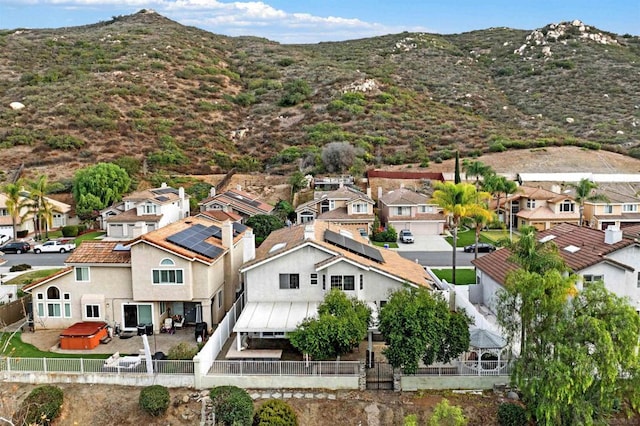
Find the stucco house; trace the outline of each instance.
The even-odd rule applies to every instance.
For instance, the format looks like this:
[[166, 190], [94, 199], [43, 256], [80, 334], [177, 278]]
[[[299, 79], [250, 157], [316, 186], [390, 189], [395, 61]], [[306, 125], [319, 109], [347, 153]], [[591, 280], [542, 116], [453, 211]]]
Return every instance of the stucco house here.
[[640, 225], [640, 199], [638, 196], [640, 189], [640, 184], [624, 183], [599, 183], [597, 188], [593, 193], [605, 196], [608, 201], [590, 201], [586, 200], [584, 203], [584, 223], [594, 228], [604, 230], [611, 226], [623, 229], [632, 226]]
[[[536, 234], [540, 242], [550, 241], [557, 245], [559, 253], [573, 272], [581, 277], [578, 286], [580, 287], [602, 279], [606, 288], [619, 296], [628, 296], [633, 306], [640, 312], [640, 245], [637, 240], [624, 235], [621, 230], [612, 227], [604, 231], [566, 223]], [[510, 250], [503, 248], [472, 261], [476, 268], [477, 285], [470, 287], [470, 302], [487, 306], [495, 314], [495, 295], [504, 285], [507, 274], [511, 271], [517, 269], [517, 265], [507, 260], [511, 255]]]
[[443, 233], [446, 220], [441, 210], [437, 205], [430, 202], [430, 197], [424, 194], [419, 193], [406, 188], [399, 188], [388, 192], [379, 198], [379, 215], [383, 225], [391, 224], [396, 230], [407, 229], [411, 230], [414, 235], [439, 235]]
[[161, 328], [163, 320], [171, 315], [181, 315], [189, 323], [205, 322], [210, 326], [219, 322], [233, 303], [240, 288], [238, 268], [255, 255], [255, 243], [251, 229], [239, 223], [221, 222], [205, 217], [183, 219], [124, 243], [113, 241], [85, 241], [66, 260], [66, 268], [54, 275], [24, 287], [32, 296], [35, 328], [65, 328], [78, 321], [101, 320], [113, 325], [118, 324], [124, 330], [135, 330], [139, 324], [152, 324], [156, 333]]
[[262, 201], [255, 195], [239, 189], [230, 190], [217, 194], [215, 187], [211, 187], [210, 196], [199, 203], [201, 212], [212, 211], [220, 211], [228, 213], [232, 213], [241, 217], [243, 222], [250, 217], [261, 214], [266, 215], [271, 214], [274, 207]]
[[579, 223], [579, 208], [570, 193], [560, 193], [537, 187], [524, 186], [519, 187], [517, 192], [501, 199], [500, 204], [501, 215], [506, 223], [516, 229], [525, 226], [534, 226], [538, 231], [547, 230], [560, 223]]
[[352, 187], [343, 186], [338, 189], [333, 191], [318, 191], [314, 192], [314, 199], [298, 206], [295, 210], [298, 224], [308, 223], [318, 219], [344, 227], [355, 233], [368, 234], [374, 221], [374, 211], [375, 202], [371, 199], [370, 191], [366, 194]]
[[100, 218], [102, 226], [106, 231], [109, 238], [128, 240], [146, 233], [160, 228], [189, 216], [190, 214], [189, 197], [182, 188], [177, 189], [170, 187], [164, 182], [160, 187], [135, 192], [124, 197], [122, 201], [101, 211]]
[[404, 258], [394, 251], [369, 245], [366, 240], [331, 222], [318, 220], [275, 231], [269, 235], [257, 250], [255, 259], [244, 264], [240, 270], [243, 276], [245, 288], [246, 305], [234, 328], [237, 334], [238, 350], [240, 350], [241, 335], [249, 334], [256, 337], [285, 337], [287, 332], [293, 331], [304, 318], [314, 316], [326, 293], [336, 287], [350, 296], [364, 301], [372, 308], [373, 316], [377, 318], [378, 309], [386, 303], [391, 292], [406, 285], [431, 289], [435, 287], [433, 280], [421, 265]]
[[[52, 222], [51, 230], [71, 224], [71, 219], [70, 215], [72, 210], [70, 205], [49, 197], [44, 197], [46, 201], [53, 207]], [[11, 238], [16, 238], [13, 234], [12, 220], [7, 207], [7, 198], [6, 194], [0, 192], [0, 234], [9, 236]], [[27, 207], [23, 207], [21, 211], [16, 223], [16, 231], [26, 231], [31, 234], [35, 229], [34, 217]], [[29, 194], [27, 191], [24, 190], [22, 200], [26, 200]]]

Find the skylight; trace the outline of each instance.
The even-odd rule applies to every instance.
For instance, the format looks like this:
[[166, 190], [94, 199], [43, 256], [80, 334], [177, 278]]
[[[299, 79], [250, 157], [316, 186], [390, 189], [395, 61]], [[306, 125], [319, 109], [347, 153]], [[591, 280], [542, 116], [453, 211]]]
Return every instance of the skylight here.
[[278, 243], [273, 246], [269, 251], [269, 253], [272, 253], [281, 249], [285, 247], [286, 247], [287, 243], [285, 242], [281, 243]]
[[556, 238], [556, 236], [554, 235], [547, 235], [539, 240], [539, 242], [544, 243], [552, 240]]
[[575, 245], [571, 245], [564, 247], [564, 250], [569, 252], [571, 253], [575, 253], [580, 250], [580, 247], [574, 246]]

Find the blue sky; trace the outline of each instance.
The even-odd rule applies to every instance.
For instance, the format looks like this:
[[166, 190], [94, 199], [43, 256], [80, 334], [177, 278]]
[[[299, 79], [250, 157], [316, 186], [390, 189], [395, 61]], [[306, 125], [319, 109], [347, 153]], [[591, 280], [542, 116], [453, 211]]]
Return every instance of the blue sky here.
[[27, 28], [49, 28], [82, 25], [108, 20], [114, 16], [134, 13], [143, 8], [151, 9], [182, 24], [195, 26], [214, 33], [233, 36], [254, 35], [285, 43], [310, 43], [360, 38], [406, 31], [420, 31], [445, 34], [457, 33], [500, 26], [530, 30], [552, 23], [577, 19], [603, 30], [623, 34], [640, 35], [640, 0], [540, 0], [536, 1], [502, 0], [324, 0], [266, 0], [262, 1], [196, 0], [0, 0], [0, 29]]

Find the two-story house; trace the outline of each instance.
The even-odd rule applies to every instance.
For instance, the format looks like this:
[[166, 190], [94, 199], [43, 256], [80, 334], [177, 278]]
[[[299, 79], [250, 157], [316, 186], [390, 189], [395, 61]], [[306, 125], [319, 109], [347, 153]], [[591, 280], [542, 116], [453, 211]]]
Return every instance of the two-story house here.
[[431, 289], [436, 288], [433, 280], [421, 265], [402, 257], [394, 251], [369, 245], [365, 239], [331, 222], [317, 220], [272, 232], [256, 251], [256, 258], [242, 266], [240, 270], [244, 278], [246, 297], [246, 305], [234, 328], [240, 342], [242, 334], [251, 334], [258, 337], [286, 337], [286, 333], [295, 330], [302, 319], [316, 315], [318, 306], [323, 300], [326, 293], [335, 288], [342, 290], [349, 296], [366, 302], [372, 309], [373, 317], [377, 318], [378, 309], [384, 305], [392, 292], [406, 285]]
[[[606, 288], [619, 296], [628, 296], [632, 304], [640, 313], [640, 244], [634, 239], [623, 235], [621, 230], [611, 227], [605, 231], [564, 223], [537, 234], [537, 239], [542, 242], [551, 242], [557, 245], [560, 254], [572, 272], [582, 277], [579, 286], [587, 285], [592, 282], [603, 280]], [[470, 302], [487, 306], [491, 311], [495, 313], [495, 295], [504, 285], [507, 274], [519, 266], [508, 260], [511, 255], [510, 249], [504, 248], [472, 261], [476, 268], [477, 286], [470, 286]]]
[[348, 229], [352, 232], [356, 232], [364, 235], [369, 233], [374, 220], [374, 208], [375, 202], [372, 200], [369, 192], [366, 194], [354, 188], [346, 186], [343, 186], [338, 189], [333, 191], [318, 191], [314, 192], [314, 199], [298, 206], [295, 210], [298, 224], [308, 223], [318, 219], [339, 225]]
[[640, 197], [638, 197], [638, 191], [640, 191], [640, 185], [628, 183], [600, 183], [594, 193], [605, 196], [607, 201], [593, 201], [585, 200], [584, 205], [584, 223], [594, 228], [604, 230], [611, 226], [619, 228], [625, 228], [631, 226], [640, 225]]
[[430, 202], [430, 197], [424, 194], [421, 194], [406, 188], [400, 188], [388, 192], [379, 198], [379, 215], [383, 225], [392, 225], [396, 230], [407, 229], [411, 230], [413, 234], [420, 235], [439, 235], [443, 233], [446, 220], [440, 208], [436, 205]]
[[122, 202], [101, 211], [101, 218], [102, 226], [107, 232], [107, 237], [117, 239], [131, 239], [187, 217], [190, 215], [189, 197], [182, 187], [178, 189], [170, 187], [164, 182], [161, 187], [135, 192], [123, 198]]
[[252, 231], [244, 225], [227, 221], [222, 223], [206, 217], [189, 217], [143, 235], [132, 241], [121, 243], [114, 241], [84, 241], [66, 261], [67, 268], [52, 276], [24, 287], [33, 297], [34, 327], [61, 329], [80, 321], [91, 320], [105, 321], [111, 325], [119, 324], [123, 330], [135, 330], [139, 324], [152, 324], [155, 331], [159, 330], [164, 319], [171, 315], [181, 315], [188, 322], [206, 322], [209, 326], [219, 322], [235, 300], [237, 292], [241, 289], [238, 271], [240, 266], [255, 256], [255, 244]]
[[505, 222], [516, 229], [522, 226], [534, 226], [538, 231], [549, 229], [558, 224], [563, 223], [573, 223], [577, 224], [579, 221], [579, 208], [576, 204], [572, 196], [568, 193], [559, 193], [538, 187], [520, 186], [517, 192], [508, 197], [504, 197], [500, 200], [501, 208], [500, 210], [504, 212]]
[[[49, 197], [44, 197], [46, 202], [52, 206], [52, 222], [51, 229], [59, 228], [70, 224], [71, 220], [70, 214], [72, 210], [70, 205]], [[13, 232], [12, 219], [7, 206], [7, 196], [0, 192], [0, 235], [6, 235], [11, 238], [15, 238]], [[35, 231], [34, 215], [26, 206], [21, 209], [16, 222], [16, 231], [27, 231], [27, 233], [31, 233]], [[23, 189], [21, 200], [23, 204], [28, 202], [29, 193]]]
[[274, 207], [262, 201], [255, 195], [239, 189], [229, 190], [222, 193], [216, 194], [216, 188], [212, 187], [209, 197], [201, 201], [199, 204], [201, 212], [212, 211], [220, 211], [228, 213], [232, 213], [241, 217], [243, 222], [250, 217], [257, 215], [268, 215], [273, 211]]

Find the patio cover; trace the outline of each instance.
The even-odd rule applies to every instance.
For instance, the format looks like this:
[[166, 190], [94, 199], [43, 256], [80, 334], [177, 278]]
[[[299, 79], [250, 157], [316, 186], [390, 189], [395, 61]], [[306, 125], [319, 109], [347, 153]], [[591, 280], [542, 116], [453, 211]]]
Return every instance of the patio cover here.
[[249, 302], [245, 307], [232, 330], [237, 333], [262, 332], [285, 332], [294, 331], [305, 318], [316, 316], [318, 307], [321, 302]]
[[481, 349], [500, 349], [506, 346], [507, 342], [504, 338], [490, 331], [484, 329], [474, 328], [470, 330], [470, 346], [474, 348]]

